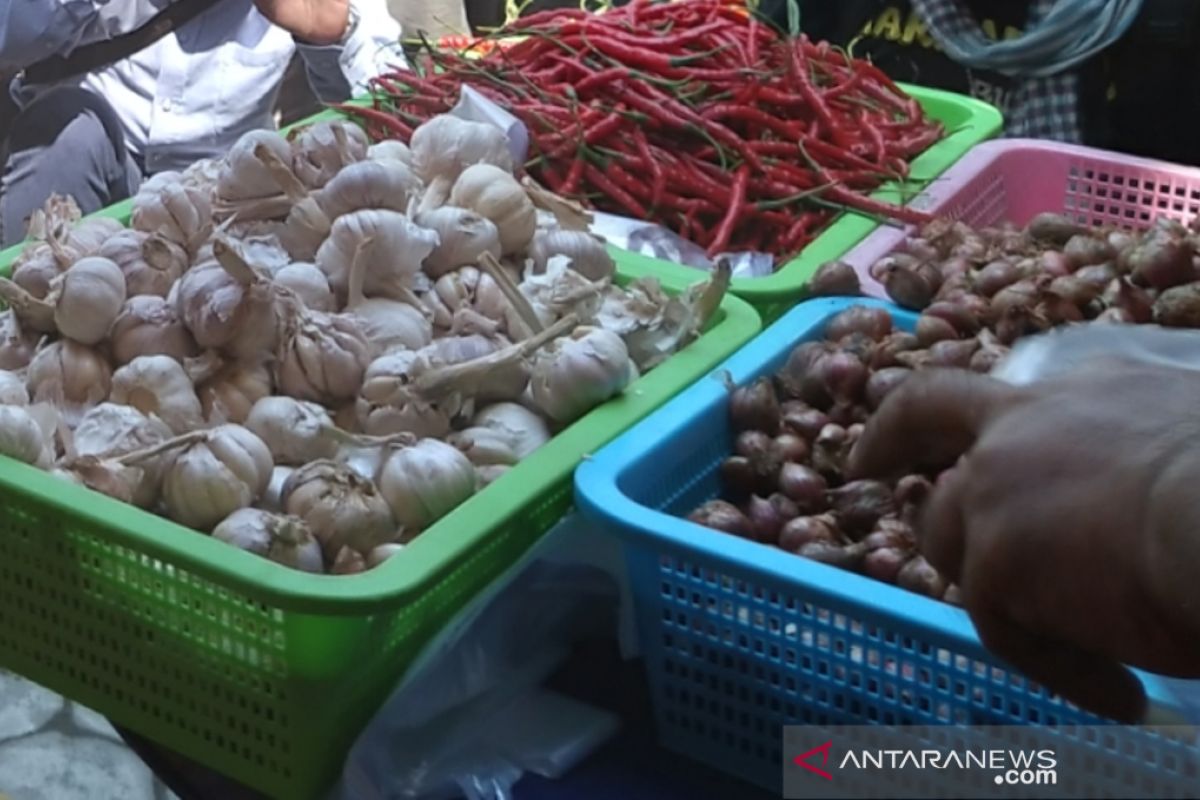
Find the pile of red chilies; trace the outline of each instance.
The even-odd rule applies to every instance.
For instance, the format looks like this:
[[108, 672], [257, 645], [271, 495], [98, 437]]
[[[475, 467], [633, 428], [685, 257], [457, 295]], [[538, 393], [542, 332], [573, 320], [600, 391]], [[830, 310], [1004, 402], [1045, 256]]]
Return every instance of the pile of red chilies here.
[[492, 49], [479, 59], [429, 48], [414, 71], [395, 70], [374, 80], [374, 109], [346, 109], [362, 116], [374, 136], [407, 139], [417, 124], [454, 106], [464, 83], [508, 109], [530, 129], [529, 173], [550, 188], [600, 210], [658, 222], [714, 254], [742, 250], [769, 252], [781, 262], [802, 249], [842, 209], [914, 223], [928, 221], [922, 213], [870, 199], [866, 194], [886, 181], [907, 176], [908, 161], [942, 137], [942, 126], [926, 118], [919, 105], [880, 70], [826, 44], [786, 36], [746, 14], [744, 7], [721, 0], [636, 1], [601, 15], [570, 9], [534, 13], [497, 32], [496, 37], [526, 36], [516, 45]]

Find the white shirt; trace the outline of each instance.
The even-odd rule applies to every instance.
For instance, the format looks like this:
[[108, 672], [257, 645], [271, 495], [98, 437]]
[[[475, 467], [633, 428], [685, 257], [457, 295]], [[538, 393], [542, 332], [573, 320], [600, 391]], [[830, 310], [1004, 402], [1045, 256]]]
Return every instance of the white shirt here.
[[[195, 160], [225, 152], [238, 137], [250, 129], [274, 127], [271, 111], [289, 60], [297, 50], [305, 61], [310, 82], [322, 101], [337, 102], [363, 91], [368, 78], [404, 61], [399, 47], [400, 27], [387, 11], [385, 0], [350, 0], [358, 20], [340, 44], [328, 46], [299, 45], [286, 31], [272, 24], [255, 9], [252, 0], [218, 0], [213, 7], [133, 57], [69, 82], [91, 89], [108, 100], [120, 119], [130, 151], [142, 158], [147, 172], [184, 168]], [[76, 47], [137, 29], [169, 4], [167, 0], [7, 0], [0, 9], [0, 71], [24, 68], [52, 54], [67, 55]], [[13, 91], [19, 103], [27, 103], [44, 87], [24, 86], [16, 82]]]

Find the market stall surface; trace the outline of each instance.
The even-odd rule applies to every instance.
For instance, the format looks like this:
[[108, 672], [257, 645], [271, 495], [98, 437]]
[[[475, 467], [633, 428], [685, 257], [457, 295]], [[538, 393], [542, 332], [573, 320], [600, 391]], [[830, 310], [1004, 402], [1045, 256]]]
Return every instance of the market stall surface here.
[[0, 797], [8, 796], [16, 800], [174, 800], [175, 796], [121, 739], [111, 725], [99, 714], [10, 673], [0, 670]]

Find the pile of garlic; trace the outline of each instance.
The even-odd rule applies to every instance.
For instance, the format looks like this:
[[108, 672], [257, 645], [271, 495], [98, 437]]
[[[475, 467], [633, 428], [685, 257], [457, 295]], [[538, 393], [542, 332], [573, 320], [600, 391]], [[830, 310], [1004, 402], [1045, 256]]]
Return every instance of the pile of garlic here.
[[150, 179], [135, 197], [130, 229], [103, 219], [81, 220], [72, 202], [55, 197], [31, 221], [32, 239], [0, 290], [10, 309], [0, 314], [0, 453], [168, 518], [244, 550], [308, 573], [352, 574], [377, 565], [589, 410], [622, 392], [637, 376], [695, 338], [716, 309], [728, 283], [728, 270], [674, 298], [648, 279], [617, 287], [612, 260], [580, 209], [527, 180], [517, 180], [503, 133], [491, 126], [442, 115], [418, 128], [409, 146], [393, 140], [370, 145], [357, 125], [340, 121], [318, 123], [290, 138], [260, 130], [244, 136], [225, 157]]

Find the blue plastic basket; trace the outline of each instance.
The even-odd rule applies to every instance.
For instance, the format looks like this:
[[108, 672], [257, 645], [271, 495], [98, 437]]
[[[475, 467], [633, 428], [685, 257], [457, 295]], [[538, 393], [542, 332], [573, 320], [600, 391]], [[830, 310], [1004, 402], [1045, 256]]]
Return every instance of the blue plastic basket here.
[[[705, 378], [619, 437], [576, 470], [577, 506], [597, 524], [622, 539], [660, 739], [664, 746], [776, 791], [781, 788], [781, 726], [799, 724], [1097, 724], [1102, 722], [1008, 669], [985, 650], [963, 610], [864, 577], [701, 527], [679, 516], [718, 494], [718, 465], [732, 450], [724, 371], [740, 386], [778, 369], [798, 342], [821, 337], [827, 319], [855, 302], [889, 308], [899, 326], [912, 329], [916, 316], [874, 300], [822, 299], [800, 304]], [[1196, 796], [1196, 777], [1159, 769], [1151, 775], [1167, 796]], [[1142, 676], [1150, 696], [1161, 705], [1168, 695], [1150, 676]], [[1135, 753], [1162, 747], [1162, 741], [1139, 742]]]

